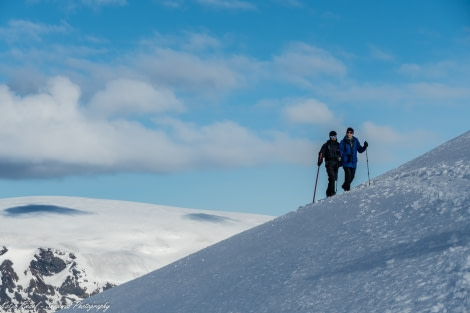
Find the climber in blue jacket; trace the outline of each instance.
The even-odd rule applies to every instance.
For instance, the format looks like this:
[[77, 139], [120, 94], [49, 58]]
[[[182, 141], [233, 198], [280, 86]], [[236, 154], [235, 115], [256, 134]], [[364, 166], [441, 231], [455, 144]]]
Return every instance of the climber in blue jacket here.
[[349, 191], [352, 182], [354, 178], [358, 159], [357, 158], [357, 152], [362, 153], [367, 150], [368, 144], [366, 140], [362, 147], [358, 139], [354, 136], [354, 132], [353, 128], [349, 127], [344, 138], [341, 141], [339, 145], [339, 151], [341, 155], [343, 170], [344, 168], [345, 178], [344, 183], [342, 187], [345, 191]]

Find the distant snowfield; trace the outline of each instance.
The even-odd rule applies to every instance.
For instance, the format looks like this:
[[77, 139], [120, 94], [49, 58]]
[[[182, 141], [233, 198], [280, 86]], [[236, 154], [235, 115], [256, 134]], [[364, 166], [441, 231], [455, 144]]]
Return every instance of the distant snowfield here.
[[18, 273], [27, 268], [39, 248], [52, 248], [74, 253], [81, 265], [85, 266], [88, 276], [99, 282], [108, 282], [120, 284], [140, 276], [226, 238], [274, 218], [269, 216], [251, 214], [198, 210], [132, 202], [83, 198], [42, 196], [0, 199], [0, 247], [5, 246], [9, 251], [0, 257], [0, 264], [4, 258], [11, 260]]

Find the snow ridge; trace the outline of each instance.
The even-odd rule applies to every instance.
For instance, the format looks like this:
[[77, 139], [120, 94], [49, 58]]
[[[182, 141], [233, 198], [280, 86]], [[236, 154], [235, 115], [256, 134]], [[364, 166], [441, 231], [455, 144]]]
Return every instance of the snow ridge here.
[[[304, 206], [297, 210], [225, 240], [142, 277], [92, 297], [84, 302], [90, 304], [107, 304], [107, 312], [115, 313], [122, 312], [222, 313], [273, 312], [384, 312], [388, 313], [409, 312], [470, 312], [470, 190], [470, 131], [429, 152], [373, 180], [371, 185], [364, 184], [348, 192], [317, 203]], [[82, 308], [76, 307], [63, 312], [80, 312]]]

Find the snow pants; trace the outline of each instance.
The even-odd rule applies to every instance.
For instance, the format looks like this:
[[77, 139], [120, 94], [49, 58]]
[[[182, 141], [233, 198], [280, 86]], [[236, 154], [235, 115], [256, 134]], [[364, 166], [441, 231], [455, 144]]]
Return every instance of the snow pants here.
[[355, 174], [356, 168], [344, 167], [343, 165], [343, 167], [345, 174], [345, 180], [343, 186], [342, 184], [342, 188], [346, 191], [348, 191], [350, 190], [350, 186], [355, 176]]
[[338, 168], [335, 164], [334, 166], [327, 166], [326, 169], [328, 177], [328, 187], [326, 191], [326, 196], [329, 197], [335, 195], [336, 193], [335, 183], [337, 179], [338, 172]]

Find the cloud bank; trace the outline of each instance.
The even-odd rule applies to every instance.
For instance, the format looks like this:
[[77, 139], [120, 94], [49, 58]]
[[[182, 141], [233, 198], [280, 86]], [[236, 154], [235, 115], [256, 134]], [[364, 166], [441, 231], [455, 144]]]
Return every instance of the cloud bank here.
[[[0, 122], [3, 126], [0, 130], [0, 175], [4, 178], [32, 178], [116, 172], [142, 172], [165, 173], [206, 168], [228, 168], [238, 166], [251, 166], [273, 162], [305, 163], [306, 159], [297, 156], [307, 154], [310, 144], [307, 140], [295, 139], [281, 133], [258, 134], [230, 120], [220, 121], [205, 125], [199, 125], [167, 116], [165, 112], [182, 112], [185, 106], [174, 94], [166, 89], [158, 90], [144, 82], [132, 80], [118, 80], [110, 82], [93, 96], [88, 105], [80, 105], [81, 88], [65, 77], [53, 77], [41, 92], [20, 96], [11, 91], [6, 85], [0, 85]], [[151, 116], [146, 122], [129, 118], [130, 113]]]

